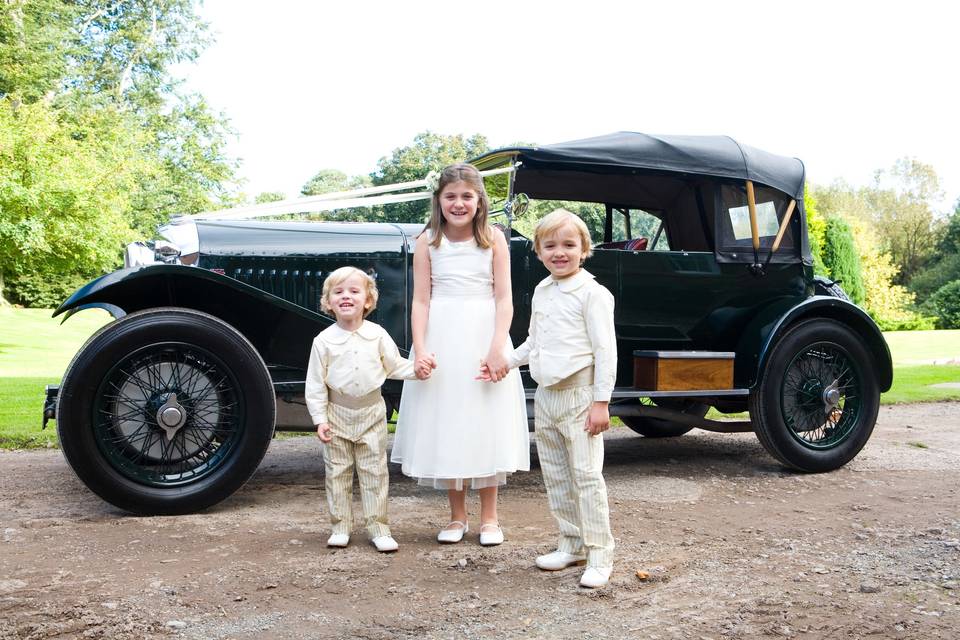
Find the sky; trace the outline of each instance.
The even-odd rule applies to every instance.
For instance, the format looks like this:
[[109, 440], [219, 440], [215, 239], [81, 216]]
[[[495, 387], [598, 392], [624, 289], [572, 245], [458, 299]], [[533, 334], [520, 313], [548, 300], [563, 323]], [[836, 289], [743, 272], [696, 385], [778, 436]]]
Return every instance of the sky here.
[[949, 2], [740, 2], [542, 1], [427, 2], [206, 0], [199, 10], [216, 41], [194, 63], [176, 68], [187, 89], [199, 92], [228, 117], [236, 134], [229, 151], [240, 158], [244, 192], [280, 191], [292, 198], [319, 169], [338, 169], [350, 175], [374, 172], [378, 161], [422, 132], [487, 136], [492, 148], [521, 141], [548, 144], [625, 130], [655, 134], [728, 135], [745, 144], [805, 161], [808, 182], [824, 185], [840, 179], [857, 186], [871, 184], [876, 170], [889, 169], [898, 158], [913, 157], [934, 167], [945, 191], [938, 209], [950, 212], [960, 197], [960, 48], [956, 40], [960, 6]]

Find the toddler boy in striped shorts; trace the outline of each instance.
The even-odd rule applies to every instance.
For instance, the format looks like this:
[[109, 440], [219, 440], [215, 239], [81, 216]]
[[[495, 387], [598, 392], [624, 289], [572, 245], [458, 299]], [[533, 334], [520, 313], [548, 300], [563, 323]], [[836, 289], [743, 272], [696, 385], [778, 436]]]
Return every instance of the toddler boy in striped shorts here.
[[352, 527], [352, 499], [354, 466], [357, 470], [366, 527], [372, 544], [381, 552], [397, 551], [398, 546], [389, 529], [387, 516], [388, 472], [386, 452], [387, 434], [385, 407], [380, 388], [386, 378], [399, 379], [427, 378], [430, 374], [430, 366], [416, 366], [412, 361], [402, 358], [395, 343], [383, 328], [365, 318], [376, 306], [378, 294], [374, 278], [355, 267], [343, 267], [331, 273], [324, 281], [321, 298], [321, 309], [336, 316], [336, 323], [321, 332], [313, 341], [306, 378], [305, 397], [308, 410], [317, 428], [317, 435], [324, 444], [325, 486], [332, 528], [327, 545], [333, 547], [347, 547]]
[[[602, 468], [604, 454], [602, 432], [609, 428], [609, 402], [615, 383], [617, 365], [613, 295], [581, 267], [592, 252], [590, 234], [582, 219], [560, 208], [541, 220], [534, 233], [534, 250], [551, 274], [534, 289], [528, 339], [514, 351], [509, 363], [512, 368], [529, 362], [530, 374], [538, 384], [535, 399], [535, 429], [538, 455], [549, 502], [560, 531], [557, 550], [536, 558], [536, 565], [542, 570], [555, 570], [586, 563], [587, 567], [580, 580], [580, 586], [595, 588], [606, 585], [612, 570], [614, 540], [610, 529], [608, 503]], [[482, 367], [481, 379], [488, 374]]]

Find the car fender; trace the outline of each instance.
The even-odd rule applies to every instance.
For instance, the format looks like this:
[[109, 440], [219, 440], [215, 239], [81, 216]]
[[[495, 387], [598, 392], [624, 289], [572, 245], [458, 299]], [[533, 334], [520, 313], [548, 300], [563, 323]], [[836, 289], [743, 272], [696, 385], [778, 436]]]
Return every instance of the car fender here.
[[159, 264], [120, 269], [89, 282], [74, 293], [53, 313], [54, 317], [66, 313], [64, 320], [77, 311], [88, 308], [104, 308], [115, 318], [140, 310], [161, 307], [179, 307], [193, 309], [213, 315], [240, 331], [255, 347], [268, 364], [305, 369], [313, 336], [334, 322], [332, 318], [302, 307], [225, 275], [193, 266]]
[[775, 301], [762, 309], [747, 326], [741, 336], [737, 348], [737, 357], [735, 365], [735, 382], [739, 388], [754, 388], [767, 363], [768, 357], [777, 340], [792, 326], [802, 320], [813, 318], [827, 318], [845, 324], [864, 340], [873, 358], [873, 363], [881, 393], [888, 391], [892, 385], [893, 375], [890, 351], [878, 326], [864, 310], [848, 301], [829, 296], [813, 296], [798, 303], [795, 298], [786, 298]]

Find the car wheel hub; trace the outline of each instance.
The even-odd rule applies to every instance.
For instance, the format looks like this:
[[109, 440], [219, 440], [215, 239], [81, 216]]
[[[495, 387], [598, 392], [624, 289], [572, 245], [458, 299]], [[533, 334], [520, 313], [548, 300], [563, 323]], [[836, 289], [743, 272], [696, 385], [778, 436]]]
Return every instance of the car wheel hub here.
[[187, 417], [187, 413], [183, 406], [178, 403], [177, 397], [177, 393], [171, 393], [167, 398], [166, 402], [161, 406], [156, 415], [158, 425], [164, 430], [168, 441], [172, 440], [180, 428], [186, 423]]

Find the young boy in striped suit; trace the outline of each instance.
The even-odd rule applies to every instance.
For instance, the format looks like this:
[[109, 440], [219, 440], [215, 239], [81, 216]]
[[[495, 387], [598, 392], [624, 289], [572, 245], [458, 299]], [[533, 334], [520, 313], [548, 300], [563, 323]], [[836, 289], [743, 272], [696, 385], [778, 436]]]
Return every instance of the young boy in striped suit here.
[[308, 365], [305, 392], [307, 408], [317, 428], [317, 435], [324, 444], [325, 486], [332, 528], [327, 545], [333, 547], [347, 547], [352, 526], [352, 494], [354, 466], [357, 471], [366, 526], [372, 543], [381, 552], [396, 551], [398, 546], [389, 529], [387, 515], [388, 473], [386, 453], [387, 435], [385, 405], [379, 390], [386, 378], [399, 379], [427, 378], [435, 364], [428, 357], [415, 363], [401, 357], [397, 347], [383, 327], [364, 319], [375, 307], [379, 295], [372, 276], [354, 267], [343, 267], [332, 272], [324, 281], [321, 297], [321, 309], [336, 316], [336, 322], [314, 338]]
[[[587, 566], [579, 585], [594, 588], [607, 585], [612, 568], [614, 541], [610, 528], [606, 487], [602, 473], [603, 455], [603, 432], [609, 428], [609, 402], [615, 382], [617, 365], [613, 295], [581, 267], [592, 252], [589, 230], [580, 218], [560, 208], [539, 221], [534, 234], [534, 250], [551, 275], [538, 284], [534, 292], [528, 339], [516, 349], [509, 363], [512, 368], [529, 362], [531, 376], [539, 383], [535, 397], [535, 428], [538, 455], [551, 510], [561, 530], [557, 550], [536, 558], [536, 565], [542, 570], [558, 570], [585, 562]], [[489, 376], [485, 368], [481, 369], [481, 380]]]

